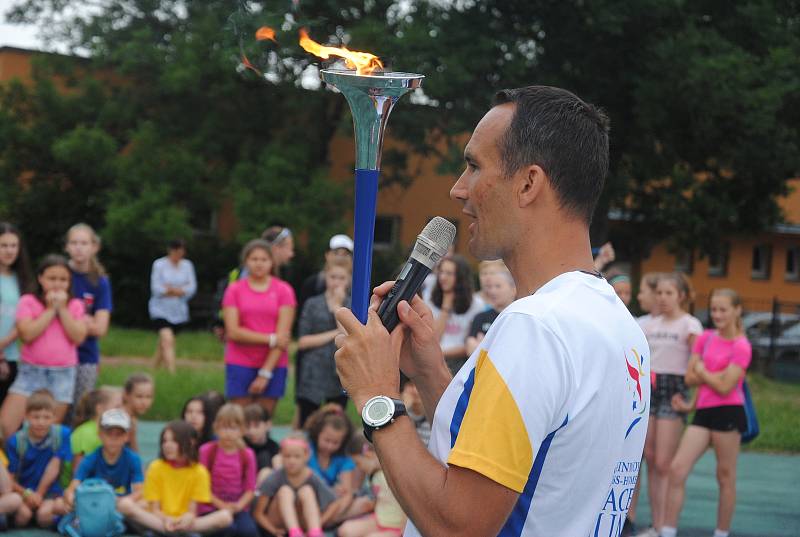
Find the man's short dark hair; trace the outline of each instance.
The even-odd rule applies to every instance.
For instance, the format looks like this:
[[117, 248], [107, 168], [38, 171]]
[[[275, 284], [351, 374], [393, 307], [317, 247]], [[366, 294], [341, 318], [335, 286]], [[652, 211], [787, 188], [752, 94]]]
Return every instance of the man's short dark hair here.
[[600, 196], [609, 167], [609, 119], [603, 111], [583, 101], [570, 92], [559, 88], [544, 86], [530, 86], [522, 88], [502, 90], [496, 94], [494, 105], [513, 103], [516, 107], [509, 128], [499, 141], [499, 146], [504, 174], [509, 177], [525, 165], [538, 164], [549, 177], [562, 206], [590, 224], [597, 201]]

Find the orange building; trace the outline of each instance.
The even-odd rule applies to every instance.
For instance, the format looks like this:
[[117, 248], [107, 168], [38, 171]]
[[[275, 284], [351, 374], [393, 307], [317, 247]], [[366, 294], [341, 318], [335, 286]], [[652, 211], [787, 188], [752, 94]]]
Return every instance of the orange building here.
[[641, 262], [641, 272], [680, 270], [689, 274], [697, 294], [696, 309], [704, 310], [710, 293], [714, 288], [729, 287], [735, 289], [742, 296], [746, 310], [754, 311], [767, 311], [771, 309], [775, 298], [784, 303], [800, 306], [800, 189], [800, 178], [789, 180], [793, 191], [787, 196], [779, 199], [779, 204], [783, 210], [785, 222], [755, 236], [735, 236], [724, 238], [720, 254], [700, 257], [696, 251], [677, 255], [670, 253], [664, 245], [658, 245], [651, 253], [650, 257]]

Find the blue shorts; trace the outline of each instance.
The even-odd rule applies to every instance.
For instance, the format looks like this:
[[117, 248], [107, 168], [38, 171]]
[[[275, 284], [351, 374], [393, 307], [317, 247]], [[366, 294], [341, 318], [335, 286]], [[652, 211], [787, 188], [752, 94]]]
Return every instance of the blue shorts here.
[[9, 389], [9, 393], [15, 393], [28, 397], [34, 392], [40, 389], [48, 389], [58, 403], [72, 404], [73, 400], [76, 377], [76, 367], [52, 367], [38, 366], [22, 362], [19, 362], [17, 378]]
[[[230, 364], [226, 364], [225, 385], [225, 394], [226, 398], [239, 398], [251, 396], [248, 390], [250, 385], [256, 378], [260, 368], [254, 368], [243, 366]], [[281, 398], [285, 392], [287, 377], [287, 367], [276, 367], [273, 371], [273, 375], [260, 397], [277, 399]]]

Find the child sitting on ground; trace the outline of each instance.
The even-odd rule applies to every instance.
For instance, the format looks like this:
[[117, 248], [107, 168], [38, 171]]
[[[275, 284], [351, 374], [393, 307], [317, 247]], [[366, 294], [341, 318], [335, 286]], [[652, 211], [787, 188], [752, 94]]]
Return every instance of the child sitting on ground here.
[[203, 515], [216, 509], [226, 509], [232, 512], [234, 516], [233, 524], [227, 531], [238, 537], [258, 537], [258, 530], [250, 514], [250, 505], [255, 495], [257, 466], [255, 455], [251, 449], [246, 446], [244, 441], [245, 423], [244, 412], [240, 406], [233, 404], [226, 404], [218, 411], [213, 426], [214, 432], [218, 440], [207, 443], [200, 447], [199, 460], [209, 471], [211, 478], [211, 505], [204, 504], [199, 507], [198, 512]]
[[120, 390], [110, 387], [103, 387], [86, 393], [82, 396], [76, 411], [75, 426], [71, 436], [70, 441], [73, 457], [72, 468], [77, 469], [84, 457], [98, 449], [102, 444], [99, 434], [98, 423], [103, 413], [107, 410], [121, 406], [122, 402], [122, 395]]
[[245, 442], [255, 453], [258, 469], [257, 486], [261, 484], [272, 471], [273, 465], [273, 460], [280, 450], [279, 445], [269, 435], [272, 424], [269, 412], [262, 406], [258, 404], [251, 404], [244, 408], [244, 415], [246, 426]]
[[13, 481], [7, 469], [9, 462], [4, 449], [0, 449], [0, 531], [5, 531], [8, 527], [8, 516], [13, 515], [22, 504], [22, 496], [13, 491]]
[[123, 508], [126, 499], [134, 502], [140, 498], [144, 479], [139, 455], [126, 446], [131, 421], [129, 416], [122, 409], [109, 409], [104, 412], [99, 421], [99, 434], [101, 446], [86, 456], [77, 467], [74, 478], [65, 492], [64, 497], [67, 508], [73, 509], [75, 499], [75, 491], [82, 481], [91, 478], [103, 479], [111, 485], [117, 495], [119, 510], [125, 515]]
[[146, 373], [134, 373], [128, 377], [124, 385], [123, 402], [123, 409], [131, 417], [131, 424], [128, 443], [129, 447], [135, 452], [139, 452], [138, 443], [137, 431], [138, 425], [138, 418], [145, 414], [152, 405], [154, 397], [154, 382], [151, 376]]
[[309, 444], [304, 435], [294, 432], [280, 443], [280, 451], [282, 467], [269, 475], [259, 488], [259, 494], [254, 511], [256, 522], [265, 530], [274, 535], [282, 535], [288, 533], [288, 537], [300, 537], [304, 535], [301, 524], [305, 527], [307, 537], [323, 537], [322, 527], [333, 519], [338, 510], [334, 492], [309, 467], [311, 452]]
[[207, 405], [205, 400], [200, 396], [194, 396], [185, 403], [181, 414], [181, 418], [192, 426], [198, 437], [198, 442], [200, 445], [213, 440], [213, 420], [208, 419]]
[[351, 442], [350, 448], [360, 445], [360, 454], [352, 455], [360, 471], [368, 476], [375, 500], [372, 513], [366, 516], [345, 521], [339, 529], [337, 533], [339, 537], [396, 537], [402, 535], [406, 522], [406, 516], [397, 500], [392, 493], [373, 447], [363, 436], [356, 434]]
[[196, 434], [190, 425], [180, 419], [168, 423], [161, 434], [159, 458], [151, 463], [145, 475], [143, 497], [149, 503], [148, 510], [133, 502], [124, 502], [124, 513], [128, 520], [149, 530], [164, 533], [182, 532], [207, 533], [225, 529], [233, 523], [233, 515], [229, 510], [223, 509], [201, 516], [197, 516], [197, 505], [211, 502], [211, 494], [209, 473], [204, 466], [198, 463], [198, 454], [196, 442]]
[[67, 513], [61, 496], [62, 490], [58, 480], [63, 463], [71, 462], [70, 435], [70, 428], [55, 423], [57, 403], [48, 390], [37, 390], [27, 399], [25, 409], [25, 422], [22, 429], [10, 437], [6, 446], [6, 454], [9, 460], [9, 471], [14, 477], [13, 489], [23, 497], [23, 503], [16, 512], [15, 521], [18, 528], [27, 526], [35, 514], [37, 526], [44, 528], [52, 526], [56, 517]]

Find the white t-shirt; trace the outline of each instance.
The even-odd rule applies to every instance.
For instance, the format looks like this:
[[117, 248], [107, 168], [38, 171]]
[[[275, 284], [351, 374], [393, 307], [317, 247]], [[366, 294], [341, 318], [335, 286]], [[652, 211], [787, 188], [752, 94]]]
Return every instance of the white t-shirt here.
[[690, 336], [699, 336], [704, 330], [699, 320], [688, 313], [685, 313], [676, 319], [667, 319], [662, 315], [653, 317], [647, 322], [641, 325], [647, 339], [651, 351], [652, 371], [658, 374], [685, 375], [687, 368], [691, 350], [689, 342]]
[[[619, 535], [636, 483], [646, 432], [650, 394], [649, 349], [641, 330], [607, 281], [582, 272], [568, 272], [553, 279], [532, 295], [515, 301], [500, 314], [481, 343], [444, 392], [435, 413], [429, 450], [439, 461], [475, 471], [521, 494], [500, 535], [532, 536], [558, 536]], [[405, 536], [421, 535], [410, 521]]]
[[[466, 312], [459, 314], [452, 310], [449, 315], [445, 326], [445, 330], [440, 340], [440, 345], [442, 349], [446, 350], [454, 347], [463, 346], [468, 335], [474, 316], [486, 310], [486, 304], [479, 296], [473, 295], [470, 307]], [[434, 318], [438, 318], [441, 314], [441, 310], [430, 302], [428, 303], [433, 313]]]

